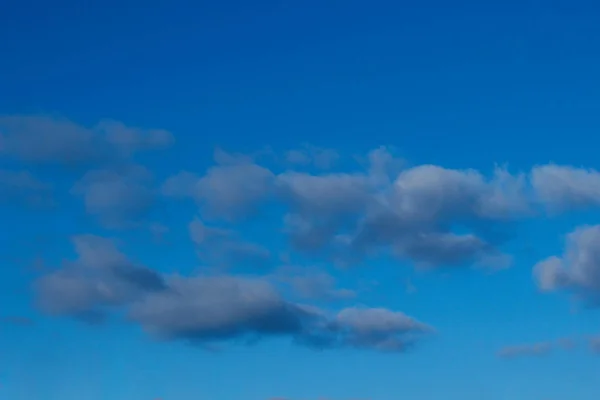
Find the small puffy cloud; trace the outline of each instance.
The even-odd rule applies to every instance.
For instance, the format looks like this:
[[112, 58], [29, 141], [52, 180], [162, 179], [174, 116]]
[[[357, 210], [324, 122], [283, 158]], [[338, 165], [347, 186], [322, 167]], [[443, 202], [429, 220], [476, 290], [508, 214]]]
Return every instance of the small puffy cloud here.
[[566, 290], [576, 294], [593, 305], [598, 305], [600, 298], [600, 225], [580, 227], [567, 235], [564, 253], [560, 256], [552, 256], [536, 264], [534, 268], [534, 277], [540, 289], [546, 291]]
[[413, 221], [434, 221], [442, 224], [448, 221], [457, 220], [467, 220], [471, 218], [496, 219], [511, 218], [516, 214], [526, 212], [529, 207], [524, 193], [525, 181], [523, 176], [514, 176], [503, 169], [497, 168], [492, 177], [488, 179], [479, 172], [474, 170], [454, 170], [432, 165], [422, 165], [403, 171], [394, 182], [394, 190], [390, 205], [395, 212]]
[[600, 206], [600, 172], [592, 169], [587, 169], [551, 164], [534, 167], [531, 172], [531, 183], [538, 200], [545, 205], [553, 212], [564, 211], [575, 208], [582, 208], [596, 206]]
[[560, 257], [552, 256], [537, 263], [534, 267], [533, 271], [535, 279], [539, 289], [543, 291], [552, 291], [566, 288], [569, 283], [569, 277], [567, 272], [564, 267], [563, 261]]
[[71, 193], [83, 197], [84, 204], [87, 212], [99, 218], [104, 225], [112, 227], [119, 227], [134, 224], [146, 215], [154, 204], [155, 194], [152, 185], [152, 176], [146, 168], [139, 166], [133, 166], [118, 170], [107, 169], [90, 171], [72, 187]]
[[290, 236], [293, 245], [299, 250], [310, 251], [321, 248], [331, 243], [334, 236], [348, 223], [354, 223], [366, 210], [368, 204], [373, 201], [367, 178], [361, 175], [339, 174], [314, 175], [295, 172], [280, 174], [277, 178], [278, 193], [284, 204], [288, 206], [290, 212], [286, 217], [286, 229]]
[[549, 342], [521, 345], [508, 346], [500, 349], [497, 355], [502, 358], [536, 357], [543, 356], [548, 354], [552, 351], [554, 347], [553, 343]]
[[162, 130], [129, 127], [119, 122], [108, 120], [101, 121], [93, 127], [87, 127], [63, 118], [40, 115], [15, 115], [0, 117], [0, 154], [16, 158], [26, 162], [41, 163], [58, 163], [70, 165], [92, 164], [130, 156], [137, 152], [163, 148], [173, 143], [173, 137], [169, 132]]
[[184, 171], [167, 179], [162, 187], [162, 194], [169, 197], [191, 197], [201, 206], [205, 216], [213, 218], [220, 218], [232, 221], [242, 218], [257, 211], [261, 204], [272, 194], [274, 178], [274, 174], [269, 170], [256, 164], [244, 162], [232, 164], [220, 165], [209, 168], [205, 175], [200, 177], [192, 173]]
[[271, 171], [258, 165], [250, 163], [217, 166], [209, 169], [206, 174], [196, 183], [194, 194], [195, 199], [206, 206], [208, 215], [234, 220], [255, 212], [261, 203], [270, 193], [274, 176]]
[[390, 177], [396, 177], [402, 170], [406, 164], [405, 160], [395, 155], [395, 149], [383, 145], [368, 152], [367, 156], [368, 174], [371, 178], [371, 179], [380, 184], [388, 184]]
[[369, 183], [365, 176], [339, 173], [340, 174], [313, 175], [294, 172], [289, 172], [278, 175], [277, 182], [281, 196], [297, 213], [332, 217], [338, 214], [361, 212], [369, 198]]
[[[505, 170], [497, 169], [492, 177], [488, 179], [475, 170], [449, 170], [436, 166], [426, 165], [411, 168], [401, 172], [390, 189], [360, 222], [357, 232], [350, 238], [350, 246], [356, 254], [372, 252], [384, 248], [391, 248], [394, 254], [414, 261], [418, 264], [431, 267], [477, 263], [482, 264], [506, 264], [508, 258], [499, 252], [494, 243], [478, 235], [482, 226], [503, 223], [528, 212], [528, 205], [524, 191], [524, 177], [511, 175]], [[453, 231], [457, 228], [474, 230], [473, 232], [460, 234]]]

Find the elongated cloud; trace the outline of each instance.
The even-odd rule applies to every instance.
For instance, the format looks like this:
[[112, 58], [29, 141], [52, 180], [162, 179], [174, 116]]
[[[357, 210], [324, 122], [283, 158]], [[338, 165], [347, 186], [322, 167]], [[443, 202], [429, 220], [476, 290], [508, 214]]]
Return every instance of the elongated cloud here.
[[271, 284], [261, 280], [222, 276], [218, 277], [196, 277], [190, 278], [174, 277], [169, 280], [170, 290], [152, 293], [130, 307], [130, 318], [142, 325], [146, 331], [159, 338], [171, 340], [178, 339], [201, 343], [235, 339], [254, 341], [266, 336], [289, 336], [297, 343], [320, 349], [343, 347], [363, 348], [384, 351], [404, 351], [420, 337], [432, 331], [429, 327], [401, 313], [384, 309], [362, 308], [346, 308], [333, 315], [318, 309], [289, 302], [283, 299]]
[[104, 120], [91, 127], [84, 126], [64, 118], [40, 115], [16, 115], [14, 116], [0, 116], [0, 154], [18, 159], [26, 162], [39, 163], [58, 163], [74, 165], [96, 163], [118, 158], [129, 157], [137, 152], [163, 148], [170, 145], [173, 141], [172, 134], [164, 130], [129, 127], [120, 122], [109, 120]]
[[498, 356], [502, 358], [510, 358], [538, 356], [543, 356], [549, 354], [553, 348], [553, 344], [549, 342], [544, 342], [532, 344], [522, 345], [508, 346], [503, 348], [498, 352]]
[[92, 235], [86, 235], [72, 238], [78, 258], [39, 278], [35, 285], [39, 307], [49, 315], [68, 316], [90, 322], [100, 322], [108, 316], [125, 312], [130, 321], [138, 324], [153, 337], [164, 340], [180, 340], [203, 345], [234, 341], [249, 343], [272, 336], [288, 337], [296, 343], [317, 349], [348, 347], [394, 352], [406, 350], [422, 337], [432, 332], [431, 328], [400, 312], [376, 308], [346, 308], [334, 313], [286, 300], [274, 285], [264, 279], [225, 275], [213, 276], [167, 276], [133, 262], [121, 252], [112, 240]]

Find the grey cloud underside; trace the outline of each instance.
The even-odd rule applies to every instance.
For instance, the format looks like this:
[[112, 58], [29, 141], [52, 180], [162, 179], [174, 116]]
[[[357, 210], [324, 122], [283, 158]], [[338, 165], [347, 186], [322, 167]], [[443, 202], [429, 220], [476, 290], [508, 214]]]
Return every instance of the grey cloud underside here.
[[539, 262], [534, 268], [534, 277], [540, 289], [544, 291], [551, 291], [564, 290], [575, 294], [592, 306], [600, 306], [600, 225], [581, 227], [568, 234], [566, 238], [565, 250], [562, 256], [553, 256]]
[[124, 305], [149, 292], [165, 290], [166, 285], [161, 275], [151, 270], [135, 264], [119, 251], [111, 240], [91, 235], [75, 236], [73, 241], [78, 258], [74, 261], [65, 263], [62, 267], [41, 277], [35, 284], [38, 297], [38, 303], [41, 309], [53, 315], [67, 315], [86, 319], [93, 315], [95, 320], [104, 315], [110, 308]]
[[170, 290], [155, 293], [132, 305], [129, 317], [139, 323], [150, 333], [162, 339], [181, 339], [200, 343], [233, 339], [252, 342], [267, 336], [288, 336], [299, 344], [319, 349], [346, 347], [373, 349], [383, 351], [403, 351], [423, 335], [430, 332], [430, 328], [400, 313], [382, 309], [352, 308], [345, 309], [332, 316], [317, 309], [285, 301], [270, 284], [265, 281], [227, 277], [205, 277], [187, 278], [175, 277], [170, 280]]
[[286, 301], [271, 283], [263, 279], [253, 279], [230, 276], [198, 276], [194, 277], [164, 276], [152, 270], [134, 263], [118, 250], [111, 240], [86, 234], [73, 239], [78, 258], [41, 277], [35, 284], [40, 308], [51, 315], [69, 316], [90, 322], [99, 322], [113, 313], [125, 313], [130, 321], [139, 324], [154, 337], [164, 340], [184, 340], [192, 343], [205, 344], [227, 341], [242, 341], [248, 344], [269, 336], [289, 337], [298, 344], [320, 349], [343, 347], [363, 348], [384, 351], [403, 351], [420, 338], [432, 331], [429, 327], [401, 313], [384, 309], [346, 308], [335, 314], [329, 314], [317, 308]]
[[269, 285], [260, 281], [247, 281], [229, 277], [219, 278], [186, 278], [174, 277], [169, 281], [170, 291], [147, 296], [141, 301], [132, 305], [130, 312], [130, 317], [141, 324], [144, 328], [156, 336], [168, 339], [182, 339], [204, 341], [234, 338], [254, 334], [277, 335], [293, 334], [302, 330], [305, 316], [301, 309], [283, 301]]
[[[533, 274], [538, 287], [543, 291], [549, 292], [556, 291], [563, 291], [571, 293], [583, 300], [588, 305], [594, 307], [600, 306], [600, 225], [578, 227], [566, 236], [564, 251], [562, 255], [553, 256], [539, 262], [534, 267]], [[531, 175], [532, 186], [538, 201], [546, 206], [553, 213], [563, 212], [573, 209], [589, 209], [600, 206], [600, 173], [596, 170], [550, 164], [533, 168]]]

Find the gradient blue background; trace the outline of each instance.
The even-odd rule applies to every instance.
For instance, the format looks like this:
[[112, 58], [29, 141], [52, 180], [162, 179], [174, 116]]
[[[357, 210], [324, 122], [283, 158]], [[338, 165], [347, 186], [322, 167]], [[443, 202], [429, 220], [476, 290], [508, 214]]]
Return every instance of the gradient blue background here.
[[[283, 1], [145, 2], [123, 1], [4, 1], [0, 3], [0, 114], [58, 113], [86, 125], [108, 117], [133, 125], [165, 128], [175, 133], [177, 145], [151, 164], [157, 174], [166, 176], [174, 167], [201, 171], [210, 164], [215, 144], [234, 151], [254, 151], [266, 145], [282, 150], [305, 142], [352, 154], [385, 144], [395, 146], [410, 162], [439, 164], [449, 168], [477, 168], [489, 172], [497, 162], [518, 170], [550, 161], [599, 168], [600, 121], [600, 7], [593, 2], [504, 1], [500, 2]], [[0, 209], [0, 240], [4, 261], [0, 268], [0, 306], [9, 313], [30, 316], [36, 325], [0, 327], [0, 397], [10, 399], [82, 400], [108, 399], [117, 400], [168, 399], [263, 400], [277, 396], [293, 399], [330, 399], [591, 400], [600, 396], [600, 358], [580, 349], [547, 357], [503, 360], [494, 355], [502, 345], [599, 333], [600, 314], [575, 308], [563, 295], [538, 295], [531, 278], [531, 267], [537, 260], [561, 252], [562, 235], [583, 223], [599, 223], [599, 215], [579, 214], [520, 224], [518, 239], [512, 244], [516, 261], [512, 269], [491, 275], [461, 271], [447, 276], [413, 275], [409, 269], [375, 268], [349, 272], [381, 284], [360, 299], [368, 305], [397, 308], [435, 326], [441, 333], [408, 354], [392, 355], [350, 350], [315, 352], [270, 339], [254, 347], [240, 347], [215, 355], [177, 343], [154, 343], [130, 326], [89, 327], [64, 320], [46, 320], [31, 309], [29, 289], [32, 273], [18, 262], [31, 256], [31, 231], [43, 238], [43, 255], [51, 258], [70, 248], [60, 235], [95, 229], [76, 209], [69, 215], [47, 215]], [[170, 254], [160, 253], [141, 239], [127, 250], [163, 270], [192, 267], [195, 256], [187, 244], [175, 244]], [[406, 293], [404, 283], [409, 275], [418, 292]]]

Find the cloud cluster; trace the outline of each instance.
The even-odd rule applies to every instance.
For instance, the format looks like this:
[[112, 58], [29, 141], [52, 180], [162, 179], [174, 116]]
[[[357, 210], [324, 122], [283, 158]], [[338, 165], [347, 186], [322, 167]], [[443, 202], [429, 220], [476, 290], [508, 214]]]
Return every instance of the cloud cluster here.
[[[526, 218], [600, 206], [600, 171], [552, 164], [534, 166], [530, 171], [515, 173], [499, 166], [489, 173], [471, 169], [451, 169], [436, 165], [409, 165], [384, 146], [371, 151], [352, 169], [340, 169], [342, 156], [336, 151], [307, 146], [284, 153], [285, 165], [257, 161], [256, 157], [216, 151], [214, 164], [205, 171], [180, 171], [157, 186], [151, 170], [139, 164], [138, 154], [169, 147], [174, 137], [165, 130], [133, 128], [108, 119], [89, 127], [52, 116], [0, 116], [0, 157], [9, 163], [21, 163], [18, 170], [0, 169], [0, 201], [37, 204], [52, 203], [54, 188], [33, 175], [27, 166], [70, 166], [79, 174], [69, 191], [104, 228], [136, 227], [146, 220], [158, 202], [189, 198], [197, 204], [197, 217], [186, 220], [188, 233], [202, 262], [214, 268], [211, 273], [192, 276], [165, 275], [130, 260], [112, 240], [88, 234], [73, 237], [77, 258], [40, 277], [35, 284], [40, 307], [49, 314], [99, 322], [111, 315], [123, 315], [157, 338], [205, 344], [235, 340], [250, 342], [269, 336], [285, 336], [297, 343], [316, 348], [348, 347], [400, 352], [433, 329], [397, 311], [348, 305], [336, 310], [315, 307], [320, 301], [348, 301], [358, 296], [355, 291], [338, 287], [334, 278], [324, 271], [293, 273], [272, 280], [278, 251], [345, 267], [359, 264], [373, 256], [389, 256], [420, 268], [479, 266], [498, 268], [510, 265], [511, 256], [502, 252], [514, 223]], [[568, 235], [564, 254], [541, 261], [534, 267], [534, 275], [541, 290], [566, 290], [597, 306], [600, 300], [600, 226], [581, 227]], [[271, 249], [242, 235], [247, 223], [268, 221], [273, 226], [260, 230], [285, 235], [284, 249]], [[503, 349], [501, 356], [542, 355], [555, 345], [538, 344]], [[163, 220], [148, 225], [157, 235], [170, 229]], [[286, 286], [291, 290], [293, 301], [281, 289]], [[298, 303], [299, 297], [312, 305]]]
[[[284, 227], [293, 249], [308, 254], [326, 255], [328, 260], [347, 265], [359, 262], [371, 254], [388, 254], [424, 267], [475, 265], [501, 267], [510, 264], [510, 257], [500, 251], [506, 236], [502, 231], [506, 223], [536, 213], [539, 205], [554, 212], [600, 204], [600, 173], [593, 170], [551, 164], [534, 166], [529, 173], [514, 174], [503, 168], [496, 168], [490, 176], [471, 169], [450, 169], [434, 165], [408, 166], [389, 149], [382, 147], [371, 150], [361, 168], [352, 172], [309, 172], [296, 170], [293, 166], [311, 164], [320, 169], [329, 169], [341, 156], [335, 151], [306, 145], [285, 155], [293, 169], [278, 171], [256, 162], [253, 157], [216, 151], [214, 165], [202, 174], [184, 171], [174, 175], [163, 183], [161, 191], [166, 198], [187, 197], [195, 200], [204, 219], [235, 223], [259, 214], [266, 206], [282, 210]], [[173, 142], [173, 136], [165, 130], [133, 128], [115, 121], [105, 120], [88, 127], [60, 118], [48, 116], [0, 116], [0, 154], [27, 162], [79, 165], [83, 164], [93, 167], [74, 185], [71, 194], [81, 197], [88, 213], [96, 216], [105, 227], [133, 226], [147, 215], [157, 199], [151, 172], [132, 162], [132, 157], [140, 152], [165, 148]], [[33, 177], [15, 172], [0, 173], [0, 192], [3, 198], [22, 197], [38, 202], [49, 191]], [[253, 253], [258, 260], [269, 256], [258, 247], [227, 240], [223, 254]]]
[[201, 214], [209, 219], [235, 221], [255, 215], [268, 203], [284, 211], [284, 226], [294, 250], [306, 253], [324, 253], [341, 263], [354, 263], [371, 253], [384, 252], [428, 266], [464, 265], [476, 262], [483, 264], [504, 263], [506, 259], [497, 248], [499, 240], [491, 234], [491, 226], [505, 222], [528, 213], [530, 207], [526, 193], [526, 178], [522, 175], [513, 175], [499, 167], [489, 179], [476, 170], [452, 170], [429, 164], [404, 169], [395, 177], [389, 177], [389, 171], [395, 171], [398, 161], [384, 147], [369, 153], [369, 162], [364, 171], [313, 173], [288, 170], [277, 173], [248, 159], [230, 159], [227, 163], [214, 165], [202, 177], [190, 172], [182, 172], [170, 178], [164, 183], [162, 193], [170, 197], [191, 197], [199, 204]]
[[223, 158], [203, 175], [183, 171], [165, 182], [162, 193], [167, 196], [190, 197], [196, 200], [203, 215], [210, 219], [232, 222], [257, 215], [268, 204], [284, 211], [283, 226], [293, 250], [307, 254], [318, 254], [341, 265], [352, 265], [373, 254], [387, 254], [425, 268], [474, 265], [497, 268], [511, 265], [511, 256], [501, 252], [502, 245], [510, 235], [508, 231], [514, 222], [547, 212], [556, 213], [600, 205], [600, 173], [594, 170], [551, 164], [534, 166], [529, 173], [510, 173], [507, 169], [497, 167], [489, 177], [473, 169], [449, 169], [434, 165], [423, 165], [399, 168], [403, 164], [384, 148], [378, 148], [369, 153], [365, 169], [352, 172], [325, 172], [313, 173], [288, 170], [277, 172], [256, 163], [250, 158], [233, 157]]
[[[534, 266], [533, 275], [538, 287], [544, 292], [563, 291], [571, 293], [589, 305], [595, 307], [600, 306], [600, 225], [590, 226], [585, 225], [576, 228], [566, 235], [564, 251], [562, 255], [552, 256], [539, 262]], [[538, 199], [553, 213], [566, 211], [574, 209], [587, 209], [600, 206], [600, 172], [592, 169], [577, 168], [568, 166], [547, 165], [535, 167], [532, 171], [532, 184]]]

